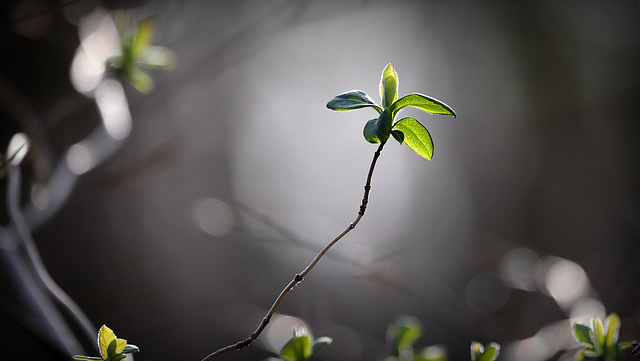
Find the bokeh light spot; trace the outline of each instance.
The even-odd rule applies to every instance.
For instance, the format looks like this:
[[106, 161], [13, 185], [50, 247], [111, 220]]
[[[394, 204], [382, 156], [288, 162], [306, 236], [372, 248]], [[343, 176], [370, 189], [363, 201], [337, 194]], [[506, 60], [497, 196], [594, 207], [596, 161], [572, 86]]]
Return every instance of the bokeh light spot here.
[[500, 265], [500, 271], [503, 278], [508, 285], [514, 288], [530, 291], [534, 291], [536, 287], [535, 284], [539, 262], [539, 256], [533, 251], [526, 248], [516, 248], [507, 253], [502, 259]]
[[233, 225], [234, 221], [233, 211], [228, 204], [218, 199], [212, 198], [205, 198], [200, 200], [194, 205], [192, 213], [194, 220], [199, 228], [206, 233], [215, 237], [220, 237], [227, 233]]
[[100, 110], [102, 116], [103, 122], [108, 134], [115, 140], [119, 140], [127, 137], [131, 130], [132, 124], [131, 116], [128, 107], [127, 101], [122, 86], [116, 80], [108, 79], [102, 82], [98, 87], [95, 95], [97, 104]]
[[606, 316], [606, 311], [604, 306], [600, 300], [591, 297], [587, 297], [580, 300], [573, 306], [570, 312], [570, 317], [574, 323], [575, 322], [584, 324], [588, 324], [593, 316], [596, 316], [603, 320]]
[[33, 204], [37, 209], [42, 210], [46, 209], [50, 202], [50, 194], [48, 188], [45, 187], [39, 184], [37, 184], [32, 187], [31, 192], [31, 200]]
[[70, 75], [71, 75], [71, 81], [75, 89], [82, 93], [88, 93], [94, 90], [101, 80], [105, 69], [104, 64], [89, 57], [81, 46], [77, 51], [72, 63]]
[[276, 314], [264, 331], [263, 344], [265, 348], [273, 352], [278, 353], [285, 344], [291, 339], [294, 330], [305, 330], [307, 333], [309, 329], [306, 323], [302, 320], [295, 317]]
[[564, 259], [557, 259], [551, 265], [548, 270], [545, 279], [545, 286], [547, 291], [556, 301], [559, 305], [564, 307], [571, 305], [587, 294], [590, 287], [588, 278], [584, 270], [577, 264], [571, 261]]
[[71, 146], [67, 152], [66, 156], [66, 160], [68, 168], [75, 174], [79, 175], [84, 173], [88, 171], [94, 167], [95, 163], [95, 157], [91, 151], [88, 147], [80, 143]]
[[27, 136], [23, 133], [16, 133], [11, 139], [8, 146], [7, 151], [7, 155], [10, 159], [10, 163], [13, 165], [19, 165], [22, 161], [26, 155], [29, 148], [29, 142]]

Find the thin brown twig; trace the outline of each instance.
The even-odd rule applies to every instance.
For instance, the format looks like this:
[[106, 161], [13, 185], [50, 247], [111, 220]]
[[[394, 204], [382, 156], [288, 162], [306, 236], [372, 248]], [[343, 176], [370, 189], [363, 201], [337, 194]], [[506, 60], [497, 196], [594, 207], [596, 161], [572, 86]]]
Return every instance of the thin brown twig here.
[[374, 155], [370, 167], [364, 189], [364, 193], [357, 217], [344, 231], [337, 236], [322, 249], [307, 266], [304, 270], [296, 274], [293, 278], [281, 292], [272, 305], [256, 329], [250, 336], [243, 340], [219, 349], [205, 357], [202, 361], [210, 361], [216, 357], [228, 352], [242, 349], [248, 346], [257, 339], [270, 321], [279, 306], [288, 293], [311, 271], [320, 260], [329, 250], [333, 246], [339, 241], [348, 233], [356, 227], [364, 215], [368, 203], [369, 195], [371, 188], [371, 181], [374, 169], [377, 161], [386, 142], [381, 142]]

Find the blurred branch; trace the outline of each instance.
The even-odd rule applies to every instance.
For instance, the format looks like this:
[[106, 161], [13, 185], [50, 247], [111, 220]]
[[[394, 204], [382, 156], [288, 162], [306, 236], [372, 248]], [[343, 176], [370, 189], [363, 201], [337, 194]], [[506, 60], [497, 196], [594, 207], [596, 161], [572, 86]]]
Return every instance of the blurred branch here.
[[381, 142], [375, 153], [371, 163], [364, 189], [364, 193], [357, 217], [345, 230], [336, 237], [321, 250], [303, 271], [296, 274], [293, 278], [281, 292], [255, 331], [250, 334], [246, 339], [219, 349], [205, 357], [202, 361], [208, 361], [227, 352], [238, 350], [248, 346], [257, 339], [267, 325], [281, 303], [286, 296], [297, 284], [301, 282], [304, 278], [315, 266], [320, 260], [329, 250], [334, 245], [344, 237], [348, 233], [355, 228], [365, 214], [371, 187], [371, 180], [376, 163], [386, 142]]
[[[40, 153], [45, 153], [44, 157], [48, 156], [50, 151], [40, 139], [45, 139], [49, 132], [60, 124], [63, 119], [78, 108], [86, 103], [89, 99], [76, 93], [72, 93], [61, 96], [43, 115], [38, 115], [25, 95], [10, 81], [5, 77], [0, 74], [0, 107], [9, 112], [15, 121], [27, 136], [29, 138], [27, 152], [29, 153], [36, 150]], [[4, 156], [0, 161], [0, 179], [7, 166], [24, 147], [24, 145], [17, 148], [12, 154], [4, 154]]]
[[[83, 349], [71, 331], [45, 295], [38, 288], [37, 284], [41, 285], [47, 293], [51, 295], [58, 304], [64, 308], [86, 335], [88, 340], [92, 339], [95, 332], [91, 323], [75, 302], [60, 288], [47, 271], [33, 241], [29, 227], [22, 213], [20, 205], [20, 191], [21, 171], [19, 165], [10, 164], [8, 168], [7, 204], [11, 222], [7, 232], [14, 232], [13, 242], [3, 247], [7, 254], [16, 257], [20, 247], [24, 249], [26, 255], [24, 265], [16, 268], [17, 277], [21, 279], [20, 284], [27, 288], [23, 295], [28, 298], [27, 303], [35, 306], [36, 312], [45, 329], [50, 329], [46, 338], [55, 343], [69, 354], [75, 353]], [[30, 267], [33, 272], [28, 271]]]
[[56, 6], [50, 6], [42, 9], [36, 10], [21, 16], [15, 18], [9, 19], [10, 23], [16, 23], [25, 22], [31, 20], [40, 16], [45, 15], [56, 10], [56, 11], [79, 2], [83, 0], [70, 0], [66, 2], [62, 2]]

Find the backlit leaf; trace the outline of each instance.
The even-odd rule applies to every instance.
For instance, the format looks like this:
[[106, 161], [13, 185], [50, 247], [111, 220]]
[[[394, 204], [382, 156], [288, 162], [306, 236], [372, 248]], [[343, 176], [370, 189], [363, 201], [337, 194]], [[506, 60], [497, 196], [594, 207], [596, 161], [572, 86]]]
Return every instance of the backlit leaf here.
[[140, 57], [145, 52], [147, 47], [151, 42], [153, 38], [155, 27], [153, 20], [150, 18], [145, 18], [138, 24], [132, 46], [134, 53], [134, 58], [136, 59]]
[[347, 111], [367, 107], [371, 107], [375, 109], [380, 113], [383, 111], [374, 102], [365, 92], [358, 90], [353, 90], [338, 95], [328, 102], [326, 106], [331, 110], [340, 111]]
[[112, 341], [116, 340], [116, 337], [113, 331], [104, 324], [100, 329], [98, 335], [98, 344], [102, 358], [105, 359], [110, 355], [107, 352], [108, 348]]
[[604, 349], [605, 345], [605, 338], [603, 333], [603, 329], [601, 321], [598, 317], [594, 316], [592, 319], [592, 327], [594, 335], [594, 348], [597, 353], [601, 355]]
[[622, 342], [620, 343], [619, 344], [619, 349], [622, 350], [629, 348], [636, 347], [637, 347], [637, 343], [635, 342]]
[[121, 352], [123, 354], [127, 354], [140, 351], [139, 348], [140, 347], [135, 346], [137, 345], [127, 344]]
[[114, 341], [116, 342], [115, 354], [119, 354], [123, 351], [127, 344], [127, 340], [118, 338]]
[[479, 361], [479, 360], [482, 355], [484, 351], [484, 348], [482, 344], [478, 342], [474, 341], [472, 341], [470, 349], [471, 353], [471, 361]]
[[423, 331], [422, 325], [416, 318], [408, 316], [399, 316], [396, 320], [387, 330], [387, 334], [386, 336], [391, 355], [397, 357], [406, 350], [411, 350], [416, 340], [422, 335]]
[[383, 110], [387, 108], [397, 100], [398, 94], [398, 78], [397, 74], [391, 65], [392, 64], [388, 64], [383, 71], [381, 76], [380, 85], [380, 92]]
[[150, 92], [153, 87], [154, 83], [152, 79], [148, 74], [136, 67], [133, 67], [129, 73], [129, 80], [136, 89], [142, 93], [146, 94]]
[[365, 139], [371, 143], [380, 143], [386, 141], [389, 137], [391, 133], [391, 122], [388, 110], [384, 110], [381, 115], [377, 118], [372, 119], [367, 122], [364, 128], [363, 133]]
[[589, 327], [585, 325], [575, 323], [573, 326], [573, 332], [575, 339], [583, 345], [589, 347], [593, 347], [593, 333]]
[[481, 356], [480, 357], [477, 361], [494, 361], [499, 355], [500, 346], [498, 344], [494, 343], [490, 343], [485, 349]]
[[445, 103], [429, 96], [417, 93], [413, 93], [403, 96], [391, 105], [391, 113], [393, 117], [398, 111], [407, 106], [414, 107], [429, 113], [445, 115], [451, 115], [456, 117], [455, 111]]
[[306, 361], [310, 354], [311, 346], [310, 339], [308, 335], [303, 335], [295, 338], [295, 336], [286, 343], [283, 347], [281, 351], [280, 356], [283, 360], [292, 361]]
[[404, 141], [407, 145], [411, 149], [419, 155], [431, 161], [434, 150], [432, 139], [427, 129], [419, 122], [415, 118], [408, 117], [400, 120], [395, 124], [394, 129], [401, 131], [404, 135]]
[[611, 348], [617, 346], [618, 342], [618, 337], [620, 326], [620, 320], [617, 314], [613, 313], [608, 316], [606, 321], [607, 327], [607, 332], [605, 340], [605, 344], [607, 348]]
[[106, 361], [119, 361], [124, 359], [125, 357], [126, 359], [126, 355], [120, 354], [116, 354], [108, 360]]
[[321, 349], [330, 344], [331, 344], [332, 340], [330, 337], [321, 337], [315, 340], [314, 341], [311, 350], [310, 355], [314, 354]]

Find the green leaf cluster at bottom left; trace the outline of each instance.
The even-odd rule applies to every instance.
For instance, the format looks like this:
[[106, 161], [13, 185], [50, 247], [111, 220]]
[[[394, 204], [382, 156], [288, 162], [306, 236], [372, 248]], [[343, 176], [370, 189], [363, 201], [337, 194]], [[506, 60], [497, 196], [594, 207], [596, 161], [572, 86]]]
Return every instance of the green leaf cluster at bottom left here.
[[99, 329], [97, 342], [102, 357], [97, 357], [77, 355], [73, 356], [74, 359], [79, 360], [94, 360], [115, 361], [119, 361], [125, 358], [127, 354], [140, 351], [138, 347], [131, 344], [127, 344], [127, 340], [117, 338], [112, 330], [105, 325], [104, 325]]

